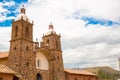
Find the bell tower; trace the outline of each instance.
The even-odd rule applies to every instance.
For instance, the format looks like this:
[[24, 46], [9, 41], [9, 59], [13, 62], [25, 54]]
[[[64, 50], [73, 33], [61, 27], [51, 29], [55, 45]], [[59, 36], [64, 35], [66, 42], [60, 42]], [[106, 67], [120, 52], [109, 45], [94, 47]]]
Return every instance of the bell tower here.
[[33, 34], [32, 36], [33, 32], [32, 34], [33, 30], [33, 27], [32, 29], [33, 23], [32, 24], [26, 15], [25, 16], [25, 11], [24, 7], [20, 9], [22, 10], [21, 11], [17, 18], [16, 17], [15, 21], [12, 22], [12, 34], [11, 41], [22, 38], [28, 41], [32, 41], [31, 42], [33, 41]]
[[49, 50], [50, 51], [50, 55], [51, 54], [54, 56], [53, 65], [52, 64], [53, 68], [52, 66], [53, 69], [51, 73], [52, 75], [53, 73], [53, 80], [64, 80], [64, 71], [63, 60], [62, 56], [61, 43], [60, 38], [61, 36], [56, 33], [52, 24], [53, 23], [50, 23], [48, 32], [44, 35], [43, 34], [42, 40], [43, 38], [43, 42], [41, 42], [41, 47], [43, 47]]
[[56, 33], [52, 24], [53, 23], [50, 23], [48, 32], [44, 35], [46, 36], [43, 36], [43, 40], [45, 44], [43, 45], [46, 47], [51, 50], [54, 50], [61, 51], [61, 43], [60, 38], [61, 36], [57, 34]]
[[21, 75], [22, 75], [23, 79], [30, 80], [34, 80], [34, 76], [33, 78], [35, 67], [34, 68], [35, 62], [35, 56], [33, 50], [33, 22], [31, 23], [29, 19], [25, 13], [25, 9], [24, 6], [23, 6], [20, 11], [20, 13], [17, 17], [12, 23], [12, 31], [10, 43], [10, 50], [9, 54], [8, 61], [7, 65]]

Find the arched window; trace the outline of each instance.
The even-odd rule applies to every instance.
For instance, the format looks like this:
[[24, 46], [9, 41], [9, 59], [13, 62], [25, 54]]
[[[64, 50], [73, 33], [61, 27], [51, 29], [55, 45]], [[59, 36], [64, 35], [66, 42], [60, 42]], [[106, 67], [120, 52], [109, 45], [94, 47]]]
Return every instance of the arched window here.
[[16, 47], [14, 47], [14, 50], [16, 50]]
[[19, 36], [18, 35], [18, 26], [15, 26], [15, 37]]
[[39, 73], [35, 76], [37, 76], [37, 80], [42, 80], [42, 77]]
[[49, 39], [47, 39], [46, 44], [46, 46], [49, 46]]
[[56, 48], [59, 49], [58, 41], [56, 39]]
[[29, 36], [29, 29], [27, 25], [25, 32], [26, 34], [25, 35], [26, 37]]
[[40, 67], [40, 60], [38, 58], [37, 63], [37, 67]]

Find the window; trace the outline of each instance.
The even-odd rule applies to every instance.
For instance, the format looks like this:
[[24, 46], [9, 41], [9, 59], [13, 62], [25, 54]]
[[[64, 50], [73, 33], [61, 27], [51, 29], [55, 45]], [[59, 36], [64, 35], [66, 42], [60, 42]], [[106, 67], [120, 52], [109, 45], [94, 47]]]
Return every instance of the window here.
[[46, 43], [50, 44], [49, 43], [49, 38]]
[[27, 45], [26, 50], [29, 50], [28, 46]]
[[14, 47], [14, 50], [16, 50], [16, 47]]
[[28, 68], [29, 64], [29, 63], [27, 62], [26, 64]]
[[58, 55], [57, 57], [58, 61], [60, 59]]
[[40, 60], [37, 60], [37, 66], [40, 67]]

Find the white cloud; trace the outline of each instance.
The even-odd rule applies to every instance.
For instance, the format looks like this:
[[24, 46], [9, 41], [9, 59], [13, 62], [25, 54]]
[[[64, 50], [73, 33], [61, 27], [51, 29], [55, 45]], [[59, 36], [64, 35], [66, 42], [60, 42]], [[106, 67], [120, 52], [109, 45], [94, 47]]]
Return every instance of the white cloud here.
[[1, 33], [0, 38], [0, 51], [8, 51], [9, 49], [9, 43], [11, 36], [11, 27], [0, 27], [0, 35]]
[[[64, 62], [67, 66], [68, 67], [74, 67], [78, 66], [78, 65], [82, 67], [101, 66], [110, 66], [116, 68], [117, 66], [116, 62], [117, 62], [114, 56], [114, 54], [118, 54], [119, 51], [114, 51], [120, 47], [119, 27], [117, 28], [108, 27], [99, 25], [89, 25], [88, 27], [84, 28], [86, 22], [85, 22], [81, 20], [77, 20], [70, 18], [65, 18], [69, 16], [70, 16], [75, 12], [78, 10], [80, 10], [80, 15], [83, 16], [89, 16], [106, 19], [110, 20], [114, 20], [116, 21], [119, 17], [119, 1], [115, 0], [103, 1], [105, 0], [89, 0], [91, 1], [85, 0], [73, 0], [75, 1], [69, 0], [64, 0], [66, 1], [61, 0], [47, 1], [47, 0], [44, 2], [39, 5], [34, 5], [35, 3], [35, 1], [33, 5], [31, 4], [27, 9], [29, 13], [28, 14], [34, 21], [35, 19], [35, 25], [34, 27], [36, 32], [33, 34], [35, 35], [39, 37], [40, 37], [41, 33], [46, 32], [46, 28], [51, 20], [53, 23], [56, 29], [56, 31], [62, 33], [62, 44], [63, 50]], [[115, 14], [113, 16], [113, 9]], [[40, 1], [35, 4], [40, 4], [38, 3], [42, 1]], [[33, 13], [33, 15], [29, 15], [32, 13]], [[113, 3], [115, 4], [110, 4]]]
[[[33, 25], [34, 31], [34, 41], [37, 36], [39, 40], [41, 40], [42, 34], [47, 31], [49, 23], [52, 21], [55, 29], [58, 34], [59, 31], [62, 35], [62, 44], [63, 52], [64, 62], [67, 67], [74, 67], [78, 66], [82, 67], [101, 66], [110, 66], [115, 68], [117, 67], [116, 63], [117, 61], [115, 57], [114, 58], [114, 54], [119, 54], [120, 50], [119, 51], [120, 44], [120, 40], [119, 33], [120, 35], [120, 30], [119, 26], [111, 26], [91, 25], [87, 26], [89, 27], [84, 27], [86, 23], [82, 20], [77, 20], [73, 18], [67, 18], [76, 12], [78, 10], [80, 10], [80, 15], [83, 16], [89, 16], [93, 17], [100, 18], [117, 21], [119, 18], [120, 10], [119, 12], [120, 4], [119, 6], [120, 1], [118, 0], [33, 0], [29, 0], [28, 4], [25, 5], [26, 9], [26, 13], [32, 21], [33, 19], [34, 21], [34, 27]], [[1, 38], [0, 39], [5, 39], [5, 37]], [[1, 32], [4, 33], [5, 35], [5, 32]]]
[[0, 3], [0, 22], [3, 21], [11, 19], [14, 19], [16, 17], [7, 17], [6, 15], [11, 12], [6, 8], [3, 7], [5, 6], [10, 7], [16, 4], [15, 3], [14, 1], [9, 1], [11, 2], [3, 2], [5, 3], [1, 2]]
[[[93, 44], [80, 47], [75, 48], [73, 49], [65, 50], [64, 53], [64, 61], [66, 65], [66, 67], [76, 67], [78, 66], [82, 68], [84, 67], [88, 67], [103, 66], [110, 66], [116, 68], [117, 62], [116, 57], [115, 59], [114, 54], [117, 54], [114, 52], [113, 54], [112, 50], [118, 48], [116, 47], [120, 46], [120, 44], [116, 45], [110, 45], [103, 43], [99, 43], [97, 44]], [[73, 64], [74, 64], [73, 66], [69, 66]]]
[[10, 6], [8, 7], [15, 5], [15, 2], [13, 1], [9, 1], [11, 2], [4, 2], [3, 5], [6, 6]]
[[5, 20], [6, 16], [6, 13], [8, 13], [8, 10], [3, 8], [1, 3], [0, 6], [0, 21], [1, 21]]
[[73, 5], [75, 9], [79, 9], [82, 10], [81, 13], [81, 15], [85, 15], [86, 17], [86, 15], [95, 17], [107, 19], [112, 20], [117, 20], [119, 16], [120, 12], [119, 9], [120, 7], [119, 2], [120, 4], [120, 0], [74, 0]]
[[[78, 33], [77, 36], [69, 38], [67, 38], [63, 36], [64, 39], [62, 43], [63, 45], [63, 50], [64, 62], [66, 65], [66, 67], [77, 67], [79, 64], [79, 67], [83, 68], [84, 67], [102, 66], [110, 66], [116, 68], [117, 68], [117, 61], [116, 57], [113, 56], [116, 54], [118, 55], [120, 51], [119, 46], [120, 48], [120, 36], [119, 38], [120, 31], [119, 33], [120, 28], [118, 27], [119, 28], [102, 27], [89, 27], [87, 28], [83, 28], [79, 31], [79, 35]], [[71, 64], [75, 64], [71, 66], [70, 66]]]
[[[80, 10], [81, 11], [81, 15], [98, 17], [101, 18], [113, 20], [117, 20], [119, 16], [120, 12], [119, 10], [120, 6], [119, 3], [120, 5], [120, 0], [73, 0], [75, 1], [71, 0], [52, 0], [54, 1], [46, 0], [38, 0], [32, 1], [33, 0], [29, 1], [31, 2], [31, 5], [30, 6], [34, 8], [34, 7], [38, 7], [35, 9], [40, 9], [38, 10], [42, 12], [40, 13], [46, 14], [46, 12], [49, 13], [51, 13], [55, 15], [64, 15], [62, 16], [67, 15], [67, 16], [69, 15], [73, 12], [77, 10]], [[55, 14], [56, 13], [58, 14]]]

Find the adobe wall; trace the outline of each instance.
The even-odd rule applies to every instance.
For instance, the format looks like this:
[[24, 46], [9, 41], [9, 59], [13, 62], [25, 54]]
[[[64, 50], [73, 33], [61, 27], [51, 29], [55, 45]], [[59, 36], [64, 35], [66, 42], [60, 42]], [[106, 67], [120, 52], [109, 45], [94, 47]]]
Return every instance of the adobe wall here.
[[0, 73], [0, 78], [2, 78], [4, 80], [13, 80], [14, 75], [10, 74], [8, 74]]
[[8, 58], [1, 58], [0, 60], [0, 64], [5, 65], [7, 64]]
[[66, 73], [65, 71], [65, 80], [98, 80], [97, 76], [87, 75], [78, 74], [74, 74]]

